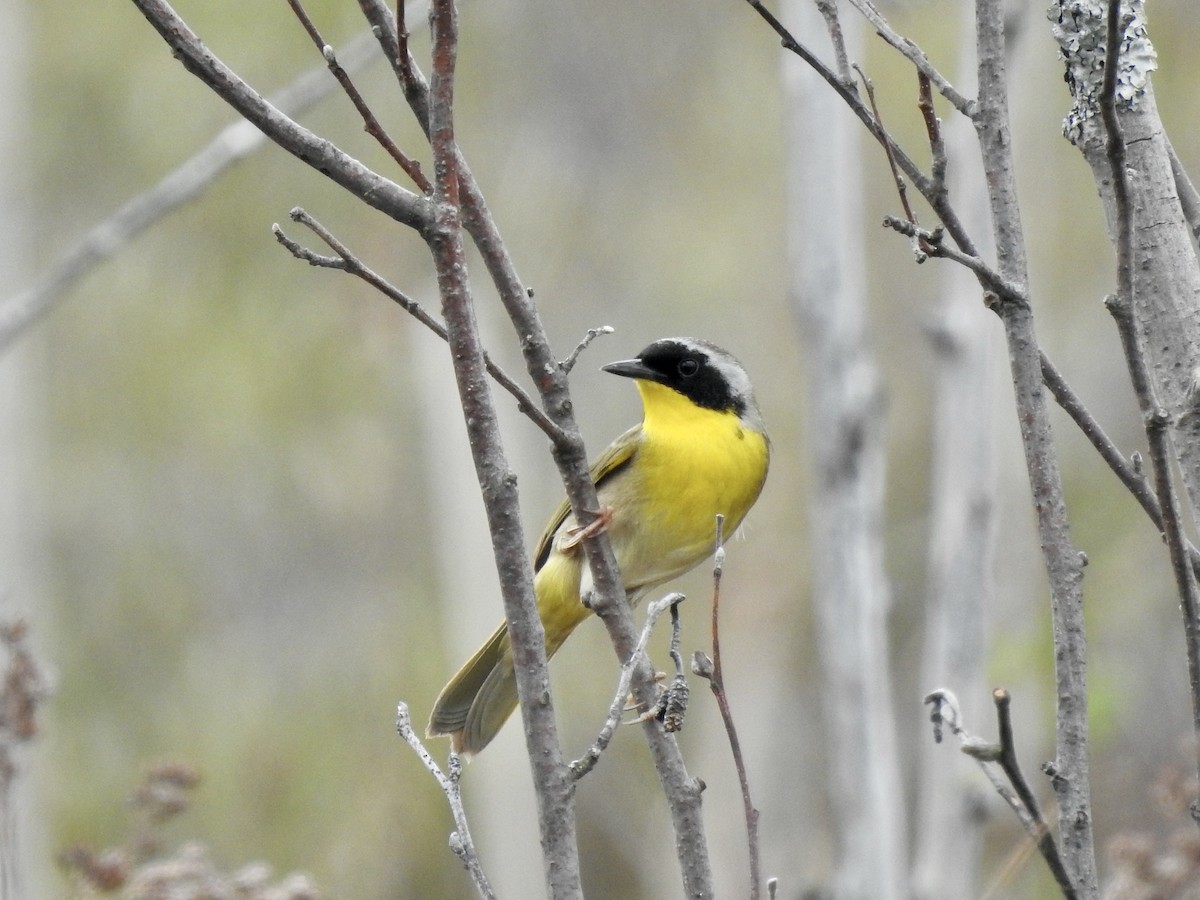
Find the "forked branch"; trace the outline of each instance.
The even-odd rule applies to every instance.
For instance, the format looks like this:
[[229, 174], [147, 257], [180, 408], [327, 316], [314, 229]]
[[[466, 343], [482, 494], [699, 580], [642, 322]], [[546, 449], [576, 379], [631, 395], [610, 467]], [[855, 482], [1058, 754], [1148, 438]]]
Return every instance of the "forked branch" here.
[[960, 750], [975, 760], [998, 794], [1010, 807], [1038, 849], [1067, 900], [1074, 900], [1078, 894], [1066, 870], [1051, 829], [1041, 813], [1040, 806], [1019, 764], [1011, 720], [1011, 695], [1001, 687], [992, 692], [997, 715], [999, 743], [992, 743], [969, 732], [962, 720], [957, 699], [952, 691], [940, 687], [926, 695], [923, 702], [931, 708], [930, 715], [935, 743], [941, 743], [946, 729], [960, 739]]

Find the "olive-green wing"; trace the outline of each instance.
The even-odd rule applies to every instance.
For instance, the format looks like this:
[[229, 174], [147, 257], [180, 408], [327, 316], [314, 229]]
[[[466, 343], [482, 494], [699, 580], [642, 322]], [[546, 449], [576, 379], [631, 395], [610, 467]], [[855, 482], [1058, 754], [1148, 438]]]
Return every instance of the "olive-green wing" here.
[[[615, 440], [590, 466], [590, 476], [597, 489], [606, 481], [627, 467], [632, 460], [640, 440], [642, 426], [638, 425], [630, 429]], [[564, 499], [549, 521], [538, 542], [534, 556], [534, 571], [538, 571], [544, 564], [550, 553], [554, 536], [563, 523], [570, 511], [569, 501]]]

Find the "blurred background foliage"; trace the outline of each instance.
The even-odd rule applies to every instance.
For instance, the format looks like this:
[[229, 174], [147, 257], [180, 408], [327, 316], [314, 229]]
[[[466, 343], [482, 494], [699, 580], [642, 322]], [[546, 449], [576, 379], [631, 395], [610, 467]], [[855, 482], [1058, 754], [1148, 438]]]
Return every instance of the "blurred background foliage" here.
[[[204, 777], [194, 811], [173, 827], [232, 867], [252, 858], [311, 872], [330, 898], [467, 896], [468, 880], [445, 845], [450, 821], [437, 788], [392, 731], [397, 699], [423, 720], [439, 687], [502, 613], [448, 363], [437, 340], [357, 280], [297, 263], [270, 236], [273, 221], [311, 245], [286, 213], [301, 204], [405, 291], [437, 310], [432, 271], [420, 240], [269, 146], [99, 268], [16, 348], [22, 390], [10, 397], [24, 469], [9, 471], [22, 550], [3, 577], [5, 607], [28, 618], [57, 690], [32, 756], [31, 880], [52, 897], [66, 889], [48, 862], [62, 846], [116, 842], [126, 826], [122, 804], [143, 769], [166, 758], [190, 761]], [[576, 408], [593, 452], [638, 418], [635, 392], [596, 370], [667, 333], [711, 337], [740, 355], [754, 376], [776, 447], [770, 484], [726, 566], [725, 667], [762, 816], [765, 868], [791, 897], [825, 879], [831, 859], [822, 768], [821, 695], [805, 576], [805, 472], [795, 325], [786, 300], [779, 68], [797, 65], [742, 2], [463, 3], [457, 116], [460, 139], [561, 355], [595, 324], [618, 329], [587, 352], [574, 377]], [[24, 111], [13, 169], [22, 251], [3, 281], [10, 292], [27, 284], [99, 219], [183, 161], [233, 115], [177, 63], [131, 4], [109, 1], [86, 15], [57, 4], [13, 4], [25, 51], [13, 88]], [[1182, 638], [1164, 551], [1151, 526], [1063, 416], [1058, 420], [1076, 542], [1087, 552], [1096, 821], [1101, 845], [1127, 830], [1166, 833], [1152, 786], [1164, 769], [1185, 760], [1189, 723]], [[1031, 6], [1013, 70], [1014, 135], [1041, 340], [1122, 448], [1140, 446], [1140, 424], [1102, 297], [1113, 285], [1113, 260], [1088, 170], [1058, 130], [1068, 100], [1042, 8]], [[888, 391], [891, 465], [887, 527], [898, 713], [906, 762], [940, 752], [949, 777], [980, 781], [967, 759], [928, 740], [919, 679], [928, 479], [929, 341], [939, 262], [915, 266], [905, 242], [876, 225], [898, 206], [881, 153], [869, 146], [865, 173], [868, 201], [855, 243], [872, 288], [873, 328]], [[1003, 365], [992, 408], [978, 411], [996, 422], [1000, 508], [989, 677], [1013, 691], [1024, 761], [1031, 771], [1052, 753], [1052, 654], [1045, 591]], [[591, 898], [667, 897], [679, 891], [668, 825], [639, 735], [625, 731], [578, 793], [586, 889]], [[503, 897], [540, 896], [541, 865], [518, 727], [468, 769], [465, 792], [485, 863]], [[177, 7], [217, 54], [265, 93], [321, 62], [285, 3], [190, 2]], [[721, 895], [740, 894], [746, 858], [735, 778], [707, 693], [697, 689], [683, 742], [692, 772], [703, 779]], [[1158, 0], [1150, 11], [1159, 105], [1185, 164], [1200, 175], [1193, 55], [1200, 29], [1191, 0]], [[616, 673], [602, 628], [585, 628], [553, 667], [568, 753], [579, 753], [597, 729]], [[531, 539], [561, 494], [543, 439], [499, 397]], [[1054, 895], [1000, 800], [990, 796], [987, 871], [1005, 897]], [[862, 54], [889, 126], [917, 149], [923, 144], [912, 73], [876, 39]], [[892, 22], [953, 73], [963, 3], [892, 4]], [[370, 165], [400, 180], [339, 94], [300, 119]], [[355, 79], [400, 143], [420, 157], [418, 136], [384, 64]], [[512, 334], [479, 270], [474, 281], [491, 350], [510, 372], [524, 375]], [[335, 48], [364, 29], [356, 3], [308, 0], [308, 10]], [[687, 577], [686, 646], [706, 647], [707, 574]]]

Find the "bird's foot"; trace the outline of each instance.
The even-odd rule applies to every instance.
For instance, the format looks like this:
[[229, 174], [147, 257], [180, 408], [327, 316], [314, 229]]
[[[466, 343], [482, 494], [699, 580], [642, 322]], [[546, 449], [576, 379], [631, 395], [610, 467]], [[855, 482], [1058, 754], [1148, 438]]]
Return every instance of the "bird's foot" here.
[[565, 538], [560, 543], [560, 550], [566, 552], [575, 548], [585, 539], [597, 536], [607, 530], [613, 519], [614, 508], [606, 505], [599, 510], [594, 512], [595, 518], [585, 526], [577, 526], [567, 529]]

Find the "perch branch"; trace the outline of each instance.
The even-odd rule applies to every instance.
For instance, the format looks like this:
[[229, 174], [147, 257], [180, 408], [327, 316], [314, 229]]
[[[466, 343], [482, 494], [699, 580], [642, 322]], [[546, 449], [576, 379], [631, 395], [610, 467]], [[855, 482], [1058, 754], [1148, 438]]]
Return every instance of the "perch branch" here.
[[675, 592], [648, 604], [644, 625], [633, 654], [621, 668], [616, 691], [605, 722], [595, 740], [582, 757], [569, 764], [574, 779], [579, 780], [591, 772], [610, 743], [621, 720], [622, 712], [626, 705], [635, 668], [645, 658], [646, 650], [653, 628], [664, 611], [671, 609], [673, 613], [685, 598], [683, 594]]
[[516, 476], [504, 453], [494, 404], [488, 389], [484, 353], [468, 277], [460, 214], [460, 180], [454, 114], [455, 80], [458, 46], [458, 20], [454, 0], [434, 0], [431, 13], [432, 57], [429, 116], [434, 178], [434, 220], [424, 235], [434, 259], [457, 386], [476, 474], [485, 506], [511, 646], [525, 739], [536, 796], [547, 893], [554, 900], [582, 897], [573, 783], [562, 756], [549, 685], [544, 630], [538, 613], [532, 577], [524, 544]]
[[[1138, 466], [1131, 465], [1088, 410], [1047, 355], [1042, 353], [1043, 381], [1060, 407], [1064, 410], [1143, 509], [1159, 531], [1163, 530], [1162, 511], [1153, 487]], [[1191, 567], [1196, 577], [1200, 578], [1200, 551], [1187, 540], [1186, 551]]]
[[[462, 202], [462, 223], [479, 251], [520, 340], [527, 368], [540, 394], [545, 413], [564, 430], [564, 437], [551, 446], [575, 519], [584, 527], [595, 519], [599, 505], [590, 475], [586, 450], [573, 415], [567, 378], [552, 350], [531, 295], [521, 281], [476, 181], [461, 157], [456, 157]], [[702, 783], [689, 774], [676, 741], [654, 718], [642, 725], [670, 812], [685, 895], [700, 900], [714, 896], [713, 880], [702, 813]], [[605, 625], [619, 660], [629, 660], [638, 637], [607, 534], [586, 538], [582, 544], [592, 576], [594, 609]], [[391, 62], [416, 119], [428, 122], [429, 89], [411, 56], [400, 57], [402, 41], [395, 17], [382, 0], [358, 0]], [[638, 704], [647, 709], [656, 702], [658, 689], [653, 668], [645, 657], [635, 668], [631, 689]]]

